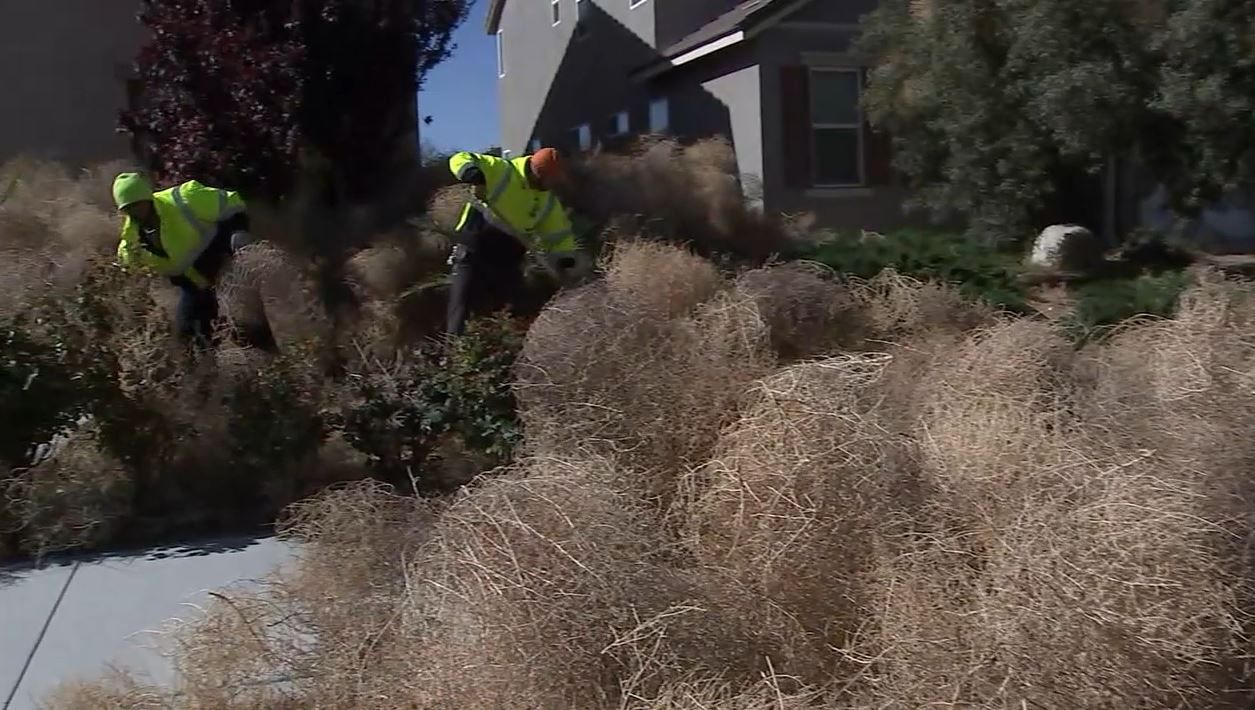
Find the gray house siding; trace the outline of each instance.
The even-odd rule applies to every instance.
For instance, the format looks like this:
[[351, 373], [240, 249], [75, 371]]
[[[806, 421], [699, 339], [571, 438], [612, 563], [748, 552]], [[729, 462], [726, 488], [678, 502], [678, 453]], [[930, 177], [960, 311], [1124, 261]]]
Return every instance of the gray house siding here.
[[[764, 208], [771, 212], [789, 213], [812, 212], [821, 225], [840, 230], [862, 229], [883, 230], [925, 223], [924, 216], [905, 213], [903, 203], [910, 194], [892, 179], [857, 187], [821, 188], [791, 185], [788, 176], [785, 118], [809, 107], [788, 105], [782, 83], [782, 73], [789, 67], [861, 69], [864, 61], [850, 52], [861, 15], [874, 9], [877, 0], [857, 0], [849, 3], [816, 3], [799, 11], [780, 24], [769, 28], [756, 38], [761, 74], [761, 114], [763, 141], [763, 172]], [[870, 146], [869, 127], [865, 127], [862, 141], [865, 156]]]
[[582, 36], [575, 36], [577, 4], [574, 0], [561, 0], [561, 23], [553, 27], [549, 0], [515, 0], [504, 5], [501, 23], [505, 76], [499, 80], [502, 147], [517, 155], [526, 151], [531, 140], [538, 137], [546, 145], [563, 145], [578, 124], [587, 121], [595, 127], [607, 121], [613, 112], [631, 109], [635, 126], [646, 118], [647, 100], [641, 88], [630, 87], [625, 79], [631, 69], [654, 58], [654, 14], [650, 7], [654, 0], [631, 10], [628, 0], [582, 0], [587, 6]]
[[[669, 102], [669, 132], [686, 140], [723, 134], [732, 140], [745, 193], [770, 212], [812, 212], [827, 226], [840, 229], [865, 228], [883, 230], [925, 221], [901, 209], [908, 192], [890, 174], [887, 141], [863, 125], [858, 142], [860, 184], [841, 187], [815, 187], [812, 145], [805, 144], [816, 135], [839, 142], [828, 129], [811, 125], [807, 83], [817, 68], [862, 69], [863, 61], [849, 53], [862, 16], [876, 8], [878, 0], [816, 1], [760, 28], [750, 24], [743, 41], [640, 82], [629, 79], [632, 71], [659, 58], [659, 50], [688, 35], [738, 3], [731, 0], [648, 0], [632, 9], [629, 0], [583, 0], [588, 5], [584, 39], [572, 38], [575, 0], [563, 0], [563, 26], [551, 27], [549, 3], [544, 0], [506, 2], [503, 18], [507, 75], [502, 82], [503, 146], [516, 154], [524, 152], [533, 137], [548, 145], [577, 148], [573, 127], [588, 122], [594, 146], [608, 137], [612, 113], [629, 110], [632, 133], [649, 132], [649, 100], [663, 96]], [[798, 7], [787, 1], [763, 10], [769, 19], [775, 11]], [[511, 32], [524, 36], [526, 41], [510, 42]], [[552, 41], [543, 34], [554, 30]]]
[[761, 194], [764, 156], [763, 152], [761, 77], [758, 55], [752, 43], [746, 43], [677, 69], [663, 76], [652, 85], [651, 94], [666, 97], [671, 105], [673, 134], [690, 139], [724, 136], [730, 140], [735, 150], [740, 177], [748, 195], [757, 200]]
[[727, 107], [730, 123], [730, 137], [736, 152], [738, 173], [747, 197], [761, 207], [763, 198], [764, 152], [763, 148], [761, 74], [760, 67], [755, 63], [724, 75], [713, 78], [703, 83], [703, 87]]
[[116, 132], [118, 113], [125, 107], [127, 96], [125, 77], [145, 34], [137, 19], [139, 0], [7, 0], [0, 2], [0, 81], [4, 94], [0, 115], [0, 162], [20, 154], [78, 165], [126, 157], [130, 154], [127, 138]]

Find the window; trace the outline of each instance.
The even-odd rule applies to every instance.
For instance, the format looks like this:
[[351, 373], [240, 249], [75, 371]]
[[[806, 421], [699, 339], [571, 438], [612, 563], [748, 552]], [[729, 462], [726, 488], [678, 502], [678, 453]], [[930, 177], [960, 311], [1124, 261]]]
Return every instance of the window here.
[[543, 147], [542, 141], [538, 138], [533, 138], [529, 144], [528, 153], [534, 153], [539, 150]]
[[607, 126], [606, 134], [610, 136], [617, 136], [629, 133], [630, 129], [630, 119], [627, 111], [620, 111], [610, 116]]
[[574, 32], [575, 38], [583, 38], [588, 32], [588, 24], [590, 12], [591, 0], [576, 0], [576, 8], [577, 12]]
[[663, 133], [669, 130], [669, 106], [667, 98], [659, 98], [651, 101], [649, 109], [649, 129], [651, 133]]
[[813, 184], [817, 187], [861, 186], [865, 182], [863, 152], [863, 127], [861, 101], [861, 71], [849, 69], [812, 69], [810, 85], [811, 101], [811, 123], [813, 154]]
[[551, 8], [552, 24], [555, 26], [561, 22], [561, 0], [551, 0]]
[[496, 49], [498, 73], [499, 78], [504, 77], [505, 75], [505, 67], [503, 41], [503, 30], [498, 30], [496, 34]]
[[591, 126], [588, 124], [581, 124], [572, 130], [573, 144], [581, 151], [586, 151], [592, 148], [592, 139]]

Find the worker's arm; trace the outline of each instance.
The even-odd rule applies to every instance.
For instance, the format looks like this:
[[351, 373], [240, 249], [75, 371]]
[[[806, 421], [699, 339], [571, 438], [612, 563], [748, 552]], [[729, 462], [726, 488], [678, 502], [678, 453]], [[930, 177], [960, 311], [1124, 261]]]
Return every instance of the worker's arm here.
[[117, 263], [125, 270], [130, 270], [134, 263], [130, 246], [126, 240], [120, 240], [117, 249]]
[[209, 187], [194, 180], [183, 184], [180, 189], [183, 200], [188, 204], [199, 218], [216, 224], [218, 234], [230, 240], [231, 250], [235, 251], [252, 242], [253, 238], [249, 233], [251, 222], [246, 203], [240, 194], [233, 190]]
[[139, 264], [135, 254], [135, 250], [138, 244], [138, 234], [137, 229], [131, 219], [127, 217], [122, 228], [116, 253], [118, 265], [125, 271], [133, 271]]
[[483, 163], [485, 156], [471, 152], [464, 151], [453, 154], [449, 160], [449, 169], [459, 182], [480, 186], [485, 185], [487, 180]]
[[181, 197], [197, 216], [204, 221], [229, 225], [238, 229], [247, 229], [249, 224], [247, 206], [241, 195], [233, 190], [211, 187], [194, 180], [184, 183], [180, 188]]

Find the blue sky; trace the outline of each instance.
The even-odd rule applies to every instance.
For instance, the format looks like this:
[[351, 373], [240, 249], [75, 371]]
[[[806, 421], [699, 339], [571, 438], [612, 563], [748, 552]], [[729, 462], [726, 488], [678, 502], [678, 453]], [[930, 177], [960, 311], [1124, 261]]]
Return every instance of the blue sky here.
[[455, 47], [452, 56], [429, 73], [419, 96], [419, 116], [432, 115], [433, 124], [419, 126], [423, 140], [442, 150], [483, 150], [497, 144], [499, 136], [495, 39], [483, 31], [488, 0], [474, 0], [469, 17], [454, 34]]

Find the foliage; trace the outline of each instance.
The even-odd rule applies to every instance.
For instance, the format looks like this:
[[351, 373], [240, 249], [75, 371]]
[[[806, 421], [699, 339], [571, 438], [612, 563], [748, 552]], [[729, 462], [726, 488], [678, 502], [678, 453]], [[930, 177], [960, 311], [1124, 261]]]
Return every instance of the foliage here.
[[35, 445], [48, 442], [67, 431], [92, 403], [89, 393], [76, 382], [72, 369], [67, 365], [68, 354], [64, 348], [35, 341], [17, 325], [9, 325], [0, 330], [0, 416], [6, 424], [0, 437], [0, 465], [13, 467], [29, 464]]
[[905, 230], [882, 235], [869, 235], [863, 238], [834, 237], [814, 245], [804, 256], [834, 269], [842, 274], [868, 280], [890, 267], [902, 274], [923, 280], [934, 280], [957, 286], [963, 295], [1014, 311], [1026, 311], [1026, 293], [1017, 280], [1018, 272], [1014, 256], [994, 251], [970, 236], [928, 231]]
[[140, 17], [153, 39], [142, 47], [136, 61], [138, 88], [121, 118], [121, 126], [135, 137], [147, 166], [161, 181], [178, 182], [193, 178], [266, 196], [278, 196], [290, 189], [299, 136], [297, 121], [302, 85], [301, 65], [306, 50], [280, 10], [245, 11], [239, 3], [192, 0], [146, 0]]
[[470, 5], [464, 0], [408, 0], [404, 2], [346, 2], [342, 0], [299, 0], [290, 3], [267, 0], [147, 0], [140, 18], [154, 36], [138, 56], [139, 89], [122, 118], [122, 126], [137, 137], [147, 156], [148, 167], [164, 180], [198, 179], [232, 186], [254, 196], [277, 198], [292, 190], [295, 167], [320, 161], [330, 167], [342, 196], [352, 199], [370, 196], [391, 176], [398, 149], [416, 131], [413, 100], [425, 74], [451, 52], [451, 33], [466, 17]]
[[[309, 465], [311, 456], [325, 440], [329, 432], [317, 382], [311, 379], [300, 354], [284, 353], [254, 369], [238, 374], [219, 396], [218, 403], [225, 412], [226, 447], [221, 453], [225, 471], [213, 481], [216, 490], [244, 491], [254, 510], [258, 504], [268, 512], [276, 509], [275, 504], [265, 498], [274, 494], [272, 487], [292, 488], [288, 480], [300, 466]], [[220, 504], [228, 508], [240, 505], [228, 495], [225, 499], [219, 495]], [[278, 507], [287, 501], [281, 498]]]
[[860, 45], [877, 59], [866, 100], [873, 123], [893, 136], [896, 165], [919, 191], [918, 203], [940, 217], [965, 219], [973, 231], [992, 239], [1026, 239], [1044, 224], [1060, 222], [1098, 224], [1096, 175], [1110, 156], [1140, 159], [1179, 196], [1195, 194], [1198, 182], [1214, 183], [1245, 174], [1238, 165], [1255, 145], [1255, 130], [1246, 126], [1255, 87], [1249, 68], [1255, 55], [1249, 47], [1250, 9], [1237, 0], [1186, 0], [1170, 18], [1166, 35], [1153, 3], [1129, 3], [1122, 0], [888, 0], [870, 15]]
[[1180, 295], [1193, 284], [1188, 272], [1184, 270], [1170, 270], [1159, 273], [1146, 273], [1131, 279], [1101, 279], [1082, 284], [1073, 290], [1075, 307], [1063, 324], [1073, 336], [1083, 340], [1091, 338], [1105, 329], [1137, 316], [1171, 317], [1175, 312]]
[[355, 376], [351, 385], [351, 404], [345, 405], [339, 422], [349, 443], [367, 455], [377, 471], [385, 477], [402, 481], [413, 477], [420, 489], [437, 487], [437, 483], [425, 474], [434, 451], [450, 437], [455, 437], [470, 449], [482, 452], [499, 461], [508, 461], [521, 436], [512, 389], [513, 365], [522, 347], [524, 331], [520, 324], [504, 317], [470, 321], [465, 335], [451, 341], [447, 349], [425, 343], [409, 351], [392, 367], [379, 367], [376, 371]]
[[1164, 60], [1161, 70], [1160, 94], [1153, 105], [1180, 123], [1183, 135], [1179, 150], [1165, 156], [1171, 162], [1164, 174], [1178, 207], [1186, 211], [1195, 210], [1227, 189], [1250, 183], [1255, 174], [1252, 150], [1255, 145], [1255, 124], [1250, 120], [1255, 111], [1255, 48], [1250, 41], [1255, 29], [1255, 5], [1245, 0], [1187, 0], [1169, 19], [1157, 43]]

